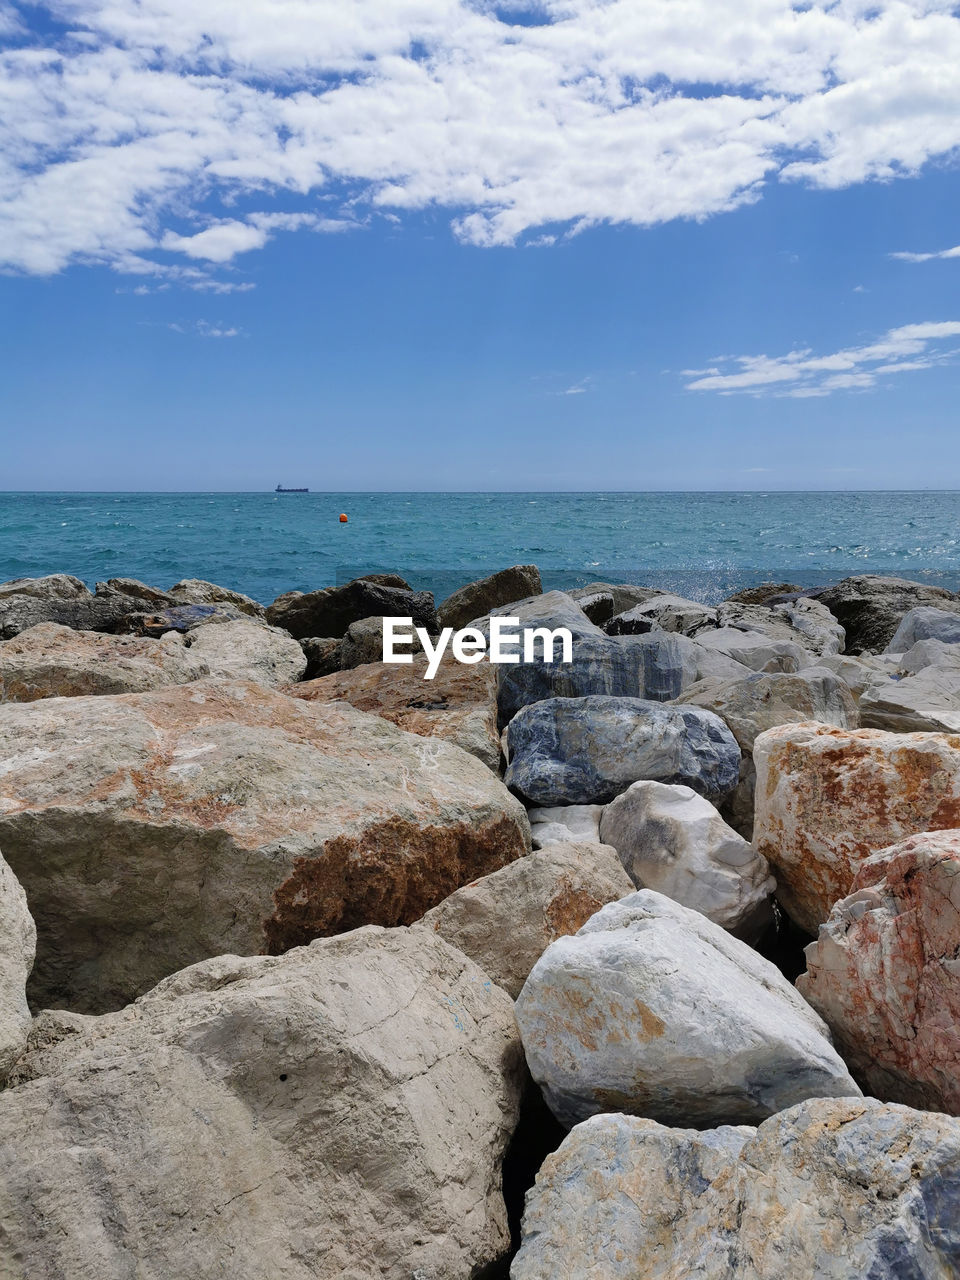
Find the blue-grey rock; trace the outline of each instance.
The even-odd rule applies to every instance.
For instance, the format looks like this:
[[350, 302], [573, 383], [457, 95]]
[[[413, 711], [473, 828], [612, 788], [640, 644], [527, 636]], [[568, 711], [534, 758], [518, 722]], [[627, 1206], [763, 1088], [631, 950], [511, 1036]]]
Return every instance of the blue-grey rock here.
[[828, 1027], [773, 964], [700, 913], [646, 889], [604, 906], [573, 936], [561, 937], [549, 946], [533, 968], [516, 1002], [516, 1016], [528, 1065], [555, 1117], [568, 1128], [604, 1110], [638, 1114], [669, 1124], [687, 1123], [701, 1127], [758, 1122], [809, 1097], [859, 1097], [859, 1090], [831, 1043]]
[[117, 628], [121, 631], [140, 635], [158, 637], [169, 632], [188, 633], [198, 627], [213, 623], [242, 622], [258, 625], [257, 620], [233, 604], [225, 603], [175, 605], [152, 612], [136, 612], [127, 614]]
[[522, 1246], [509, 1274], [514, 1280], [788, 1280], [947, 1280], [960, 1274], [960, 1120], [867, 1099], [813, 1099], [765, 1120], [757, 1129], [725, 1127], [702, 1131], [666, 1128], [651, 1121], [623, 1115], [598, 1116], [576, 1127], [543, 1165], [527, 1198]]
[[960, 644], [960, 614], [933, 607], [918, 607], [911, 610], [905, 614], [896, 632], [886, 647], [885, 652], [889, 654], [905, 654], [915, 644], [920, 641], [933, 639], [948, 644]]
[[639, 779], [685, 784], [715, 803], [734, 792], [739, 780], [741, 751], [732, 733], [717, 715], [697, 707], [671, 706], [640, 698], [593, 696], [550, 698], [525, 707], [511, 720], [506, 735], [509, 758], [506, 784], [535, 806], [607, 803]]

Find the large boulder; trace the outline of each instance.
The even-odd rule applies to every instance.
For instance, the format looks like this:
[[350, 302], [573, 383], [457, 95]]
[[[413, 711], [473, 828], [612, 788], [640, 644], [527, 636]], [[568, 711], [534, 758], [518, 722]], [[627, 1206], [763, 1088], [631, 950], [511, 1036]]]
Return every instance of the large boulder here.
[[438, 628], [432, 593], [416, 592], [398, 586], [386, 585], [371, 578], [360, 578], [341, 586], [329, 587], [306, 593], [290, 593], [275, 600], [266, 610], [267, 621], [286, 630], [297, 639], [316, 636], [340, 638], [345, 635], [351, 623], [374, 616], [411, 617], [415, 626], [421, 626], [432, 632]]
[[605, 628], [610, 635], [644, 634], [654, 630], [680, 633], [689, 636], [694, 636], [702, 630], [717, 627], [717, 609], [666, 592], [637, 605], [611, 618]]
[[573, 936], [555, 940], [535, 965], [516, 1003], [516, 1016], [528, 1064], [557, 1120], [569, 1127], [604, 1110], [640, 1114], [667, 1124], [684, 1123], [705, 1127], [728, 1123], [755, 1123], [808, 1097], [859, 1095], [859, 1090], [832, 1046], [826, 1026], [778, 970], [746, 944], [702, 916], [648, 889], [605, 906]]
[[[143, 611], [149, 603], [140, 590], [153, 591], [132, 580], [112, 580], [108, 583], [98, 584], [96, 596], [79, 580], [68, 575], [56, 574], [45, 578], [15, 579], [0, 585], [0, 639], [7, 639], [41, 623], [57, 623], [74, 629], [111, 632], [122, 630], [126, 615]], [[132, 587], [134, 594], [123, 592], [118, 585], [125, 581]], [[154, 598], [164, 593], [153, 592]]]
[[306, 637], [299, 640], [307, 662], [303, 678], [308, 681], [341, 671], [341, 663], [343, 639], [330, 637]]
[[760, 631], [772, 639], [795, 643], [818, 657], [841, 652], [845, 642], [845, 630], [822, 602], [801, 596], [796, 600], [766, 605], [727, 601], [718, 606], [716, 611], [718, 626]]
[[24, 1050], [31, 1025], [31, 1016], [26, 997], [26, 985], [34, 960], [36, 941], [36, 931], [23, 888], [4, 859], [0, 855], [0, 1086], [4, 1083], [11, 1068]]
[[960, 827], [960, 737], [935, 733], [893, 734], [875, 730], [845, 730], [822, 725], [783, 725], [758, 736], [753, 749], [757, 773], [755, 847], [771, 864], [778, 881], [778, 898], [797, 925], [812, 935], [827, 918], [835, 902], [849, 894], [858, 868], [867, 856], [909, 835], [924, 831]]
[[960, 1111], [960, 853], [960, 830], [915, 835], [867, 858], [858, 869], [850, 894], [835, 905], [817, 940], [806, 948], [807, 972], [797, 980], [798, 989], [826, 1020], [852, 1072], [875, 1097], [957, 1115]]
[[375, 714], [412, 733], [448, 740], [479, 758], [495, 772], [499, 768], [500, 742], [497, 730], [495, 669], [485, 662], [469, 666], [452, 660], [442, 660], [432, 681], [425, 681], [427, 658], [416, 656], [412, 664], [367, 664], [298, 685], [287, 692], [309, 702], [345, 701], [361, 710]]
[[516, 565], [497, 572], [481, 580], [469, 583], [455, 591], [437, 606], [437, 616], [441, 627], [462, 628], [472, 621], [514, 601], [526, 600], [542, 593], [542, 585], [538, 568], [534, 565]]
[[547, 1158], [527, 1199], [521, 1249], [511, 1268], [512, 1280], [693, 1280], [853, 1280], [944, 1280], [957, 1275], [960, 1264], [960, 1122], [869, 1099], [814, 1099], [765, 1120], [755, 1132], [745, 1128], [669, 1129], [645, 1119], [619, 1115], [595, 1117], [572, 1131], [557, 1152]]
[[817, 597], [841, 623], [846, 633], [846, 651], [855, 655], [865, 650], [882, 651], [896, 633], [904, 616], [912, 609], [929, 606], [952, 613], [960, 613], [960, 600], [952, 593], [941, 588], [897, 578], [872, 575], [856, 575], [817, 592]]
[[265, 619], [266, 611], [263, 605], [244, 594], [200, 579], [184, 579], [171, 586], [167, 594], [180, 604], [230, 604], [252, 617]]
[[200, 626], [187, 634], [188, 653], [199, 657], [212, 677], [249, 680], [274, 689], [297, 682], [305, 672], [307, 659], [299, 643], [283, 630], [252, 619], [246, 619], [210, 626]]
[[732, 793], [739, 780], [740, 750], [731, 732], [715, 714], [696, 708], [667, 706], [657, 702], [625, 697], [552, 698], [526, 707], [511, 721], [506, 735], [509, 759], [506, 783], [534, 806], [607, 803], [636, 780], [647, 779], [687, 785], [713, 801]]
[[776, 885], [765, 859], [758, 855], [744, 838], [725, 823], [715, 806], [688, 787], [638, 780], [605, 807], [600, 825], [600, 839], [615, 848], [635, 888], [651, 888], [740, 936], [755, 939], [772, 920], [770, 897]]
[[528, 815], [531, 825], [533, 848], [538, 849], [554, 843], [600, 844], [599, 827], [604, 805], [565, 805], [549, 807], [528, 809]]
[[859, 707], [861, 726], [905, 733], [929, 730], [950, 733], [960, 733], [960, 665], [927, 665], [914, 674], [870, 685], [861, 695]]
[[496, 1264], [510, 1245], [501, 1184], [501, 1161], [518, 1116], [522, 1063], [510, 1000], [465, 956], [424, 931], [364, 929], [274, 958], [220, 956], [179, 973], [121, 1012], [93, 1019], [53, 1012], [39, 1018], [33, 1049], [17, 1068], [18, 1085], [0, 1095], [3, 1225], [0, 1235], [0, 1274], [20, 1277], [235, 1277], [239, 1280], [406, 1280], [416, 1275], [458, 1280]]
[[806, 666], [813, 665], [814, 659], [811, 653], [792, 640], [771, 636], [757, 629], [743, 629], [733, 626], [724, 626], [713, 630], [708, 629], [698, 632], [695, 642], [701, 649], [709, 651], [757, 672], [795, 672]]
[[[489, 621], [491, 617], [507, 617], [519, 619], [519, 629], [546, 627], [552, 629], [563, 627], [569, 630], [575, 643], [593, 638], [604, 638], [604, 633], [600, 627], [591, 622], [579, 604], [568, 593], [553, 590], [491, 609], [488, 613], [471, 620], [484, 634], [489, 635]], [[521, 653], [521, 646], [510, 646], [504, 642], [504, 651]]]
[[763, 582], [753, 586], [745, 588], [727, 597], [724, 603], [757, 604], [766, 604], [785, 596], [801, 596], [804, 590], [802, 586], [792, 583]]
[[899, 669], [894, 659], [890, 658], [886, 659], [869, 653], [863, 653], [855, 656], [847, 654], [825, 655], [818, 659], [816, 670], [825, 669], [830, 670], [846, 684], [857, 704], [865, 692], [875, 686], [886, 686], [891, 683]]
[[30, 598], [38, 600], [71, 600], [86, 599], [91, 594], [84, 582], [75, 576], [64, 574], [52, 574], [43, 577], [31, 578], [17, 578], [0, 583], [0, 601], [4, 602], [19, 598]]
[[635, 889], [613, 849], [599, 844], [555, 843], [457, 890], [429, 912], [413, 927], [430, 929], [472, 958], [494, 981], [516, 999], [531, 970], [548, 946], [559, 937], [577, 932], [603, 905], [632, 893]]
[[929, 606], [912, 609], [904, 615], [896, 632], [885, 648], [887, 654], [904, 654], [920, 641], [935, 640], [952, 645], [960, 644], [960, 612], [949, 612], [942, 608], [934, 608]]
[[244, 610], [229, 602], [182, 604], [173, 603], [160, 609], [145, 611], [142, 605], [136, 610], [124, 614], [114, 629], [122, 632], [151, 637], [160, 637], [171, 632], [185, 635], [207, 625], [240, 622], [249, 625], [266, 625], [259, 619], [255, 619]]
[[663, 593], [658, 589], [627, 584], [595, 582], [580, 588], [571, 589], [568, 593], [578, 604], [593, 623], [599, 626], [605, 626], [614, 616]]
[[0, 846], [25, 889], [40, 934], [31, 995], [36, 1004], [62, 1004], [91, 1012], [119, 1006], [174, 970], [213, 954], [273, 952], [366, 923], [410, 923], [461, 885], [524, 854], [531, 844], [525, 810], [477, 759], [442, 740], [427, 741], [343, 703], [311, 703], [247, 682], [203, 682], [156, 692], [107, 698], [56, 699], [0, 707]]
[[0, 702], [27, 702], [45, 698], [141, 692], [191, 682], [208, 674], [209, 668], [201, 656], [187, 649], [179, 635], [155, 639], [78, 630], [55, 623], [39, 623], [0, 643]]

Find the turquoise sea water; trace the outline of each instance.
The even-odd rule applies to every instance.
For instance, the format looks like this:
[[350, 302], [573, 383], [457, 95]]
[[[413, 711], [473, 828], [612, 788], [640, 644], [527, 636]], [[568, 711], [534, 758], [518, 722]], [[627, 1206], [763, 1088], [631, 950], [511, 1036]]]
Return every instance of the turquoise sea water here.
[[419, 587], [444, 595], [462, 583], [509, 564], [532, 562], [540, 567], [546, 586], [572, 586], [603, 579], [652, 583], [709, 601], [752, 582], [770, 578], [814, 585], [858, 572], [886, 572], [960, 588], [960, 492], [722, 493], [383, 493], [317, 494], [0, 493], [0, 580], [63, 571], [93, 583], [114, 576], [131, 576], [164, 588], [184, 576], [208, 579], [268, 602], [284, 590], [316, 588], [376, 569], [398, 571]]

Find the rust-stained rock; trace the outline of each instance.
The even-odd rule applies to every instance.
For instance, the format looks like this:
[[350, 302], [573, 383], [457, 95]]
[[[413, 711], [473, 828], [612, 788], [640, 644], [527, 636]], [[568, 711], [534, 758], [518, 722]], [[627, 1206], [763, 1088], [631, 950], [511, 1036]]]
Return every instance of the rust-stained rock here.
[[849, 893], [860, 864], [871, 854], [913, 833], [960, 827], [960, 736], [937, 733], [896, 734], [867, 729], [852, 731], [813, 723], [775, 727], [757, 737], [753, 756], [757, 772], [754, 846], [771, 863], [778, 880], [778, 898], [797, 924], [811, 934], [827, 919], [834, 904]]
[[633, 892], [635, 887], [621, 865], [615, 849], [599, 844], [555, 843], [457, 890], [431, 911], [414, 928], [428, 928], [468, 955], [516, 999], [531, 969], [548, 946], [559, 937], [575, 933], [603, 906]]
[[798, 989], [826, 1020], [851, 1070], [869, 1092], [880, 1099], [960, 1115], [960, 872], [960, 830], [917, 834], [871, 856], [860, 866], [849, 895], [835, 905], [816, 942], [806, 947], [807, 971], [797, 981]]
[[150, 693], [104, 698], [55, 699], [0, 707], [0, 847], [26, 890], [40, 938], [31, 994], [34, 1002], [97, 1011], [123, 1003], [169, 973], [215, 953], [275, 951], [366, 923], [408, 924], [464, 883], [504, 865], [531, 847], [526, 812], [484, 765], [448, 742], [415, 736], [343, 703], [309, 703], [247, 682], [206, 682]]
[[449, 658], [441, 662], [433, 681], [424, 680], [427, 658], [416, 654], [412, 664], [369, 663], [303, 683], [287, 690], [293, 696], [312, 702], [343, 700], [361, 710], [375, 714], [412, 733], [449, 740], [483, 761], [490, 769], [498, 770], [500, 755], [500, 739], [497, 731], [496, 668], [485, 662], [467, 666]]

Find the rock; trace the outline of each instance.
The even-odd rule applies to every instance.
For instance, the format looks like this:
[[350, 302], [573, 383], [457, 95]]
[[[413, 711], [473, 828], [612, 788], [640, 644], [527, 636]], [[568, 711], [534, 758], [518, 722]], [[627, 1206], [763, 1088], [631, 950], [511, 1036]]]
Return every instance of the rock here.
[[714, 608], [666, 592], [613, 617], [605, 627], [609, 635], [645, 634], [653, 629], [679, 633], [692, 637], [702, 630], [717, 627], [717, 614]]
[[906, 613], [915, 608], [930, 606], [953, 613], [960, 613], [960, 599], [944, 589], [897, 578], [858, 574], [817, 592], [817, 597], [844, 626], [846, 634], [846, 652], [856, 654], [865, 650], [880, 651], [891, 641]]
[[[45, 578], [12, 580], [0, 585], [0, 639], [8, 639], [40, 623], [55, 623], [79, 630], [113, 632], [123, 629], [123, 621], [128, 614], [144, 610], [143, 596], [124, 594], [109, 584], [98, 584], [98, 595], [92, 594], [81, 581], [68, 575], [56, 574]], [[114, 584], [130, 580], [110, 580]]]
[[960, 645], [945, 642], [941, 640], [929, 638], [917, 641], [910, 649], [900, 655], [887, 655], [887, 662], [895, 661], [898, 674], [915, 674], [928, 667], [937, 666], [960, 668]]
[[546, 808], [533, 808], [528, 810], [534, 848], [538, 849], [555, 843], [600, 844], [599, 825], [604, 805], [566, 805]]
[[710, 920], [650, 890], [643, 890], [603, 907], [576, 935], [555, 940], [535, 965], [516, 1003], [516, 1017], [529, 1067], [557, 1120], [569, 1127], [605, 1110], [641, 1114], [664, 1123], [691, 1123], [700, 1127], [757, 1122], [808, 1097], [858, 1096], [859, 1091], [830, 1042], [827, 1027], [774, 966]]
[[591, 697], [549, 699], [524, 708], [511, 722], [507, 734], [509, 761], [506, 783], [535, 806], [606, 803], [639, 779], [686, 783], [708, 799], [721, 799], [735, 788], [739, 777], [740, 751], [733, 736], [717, 716], [697, 708], [674, 707], [634, 698]]
[[622, 1115], [597, 1116], [574, 1129], [544, 1164], [527, 1199], [522, 1247], [512, 1266], [511, 1280], [688, 1280], [778, 1280], [782, 1277], [823, 1280], [925, 1280], [956, 1275], [960, 1243], [960, 1123], [949, 1117], [924, 1114], [871, 1099], [811, 1099], [766, 1120], [757, 1128], [669, 1129], [648, 1120]]
[[270, 688], [279, 688], [298, 681], [304, 674], [307, 662], [301, 646], [283, 630], [249, 618], [213, 626], [201, 626], [189, 632], [186, 641], [189, 653], [200, 658], [213, 677], [252, 681]]
[[625, 584], [598, 583], [589, 583], [586, 587], [571, 589], [568, 593], [578, 604], [591, 621], [602, 628], [614, 615], [627, 611], [635, 605], [661, 594], [658, 589], [647, 588]]
[[299, 642], [307, 660], [307, 665], [302, 679], [310, 680], [338, 672], [341, 668], [341, 657], [342, 639], [327, 637], [303, 637]]
[[290, 593], [277, 599], [266, 610], [267, 621], [272, 625], [281, 626], [297, 639], [312, 636], [344, 637], [352, 622], [376, 616], [412, 617], [414, 625], [425, 627], [431, 634], [438, 628], [432, 593], [416, 592], [396, 586], [382, 584], [371, 579], [356, 579], [343, 586], [330, 587], [303, 594]]
[[226, 602], [213, 604], [176, 604], [153, 612], [133, 611], [126, 613], [118, 621], [115, 629], [122, 632], [158, 638], [171, 632], [185, 634], [207, 625], [239, 622], [249, 625], [266, 625], [232, 604]]
[[781, 596], [802, 594], [804, 588], [796, 584], [784, 583], [764, 582], [737, 592], [728, 597], [725, 603], [734, 603], [754, 605], [763, 605]]
[[19, 578], [0, 583], [0, 601], [23, 597], [39, 600], [69, 600], [88, 599], [91, 595], [90, 591], [80, 579], [66, 574], [55, 574], [37, 578]]
[[839, 655], [825, 655], [818, 660], [818, 668], [830, 670], [846, 684], [857, 703], [865, 691], [877, 685], [886, 686], [891, 682], [895, 673], [892, 663], [868, 654], [856, 656], [841, 654]]
[[[592, 623], [574, 599], [563, 591], [550, 591], [492, 609], [486, 614], [473, 619], [471, 624], [476, 626], [489, 637], [489, 619], [494, 616], [518, 618], [520, 629], [531, 627], [568, 628], [575, 642], [585, 639], [604, 639], [605, 635], [601, 628]], [[505, 652], [512, 651], [510, 646], [504, 643]], [[522, 652], [519, 645], [514, 647], [517, 653]]]
[[440, 627], [450, 627], [456, 630], [465, 627], [473, 620], [514, 601], [524, 600], [542, 594], [542, 585], [539, 570], [535, 565], [517, 565], [499, 571], [481, 580], [469, 583], [455, 591], [438, 605], [437, 612]]
[[236, 591], [199, 579], [184, 579], [173, 585], [168, 593], [176, 602], [186, 604], [229, 604], [252, 617], [265, 619], [266, 611], [264, 607], [250, 597]]
[[701, 649], [712, 650], [754, 671], [761, 672], [795, 672], [814, 663], [811, 655], [799, 645], [789, 640], [773, 639], [763, 632], [725, 626], [712, 630], [705, 630], [698, 633], [695, 642]]
[[918, 641], [935, 640], [952, 645], [960, 644], [960, 608], [955, 612], [949, 612], [942, 608], [920, 607], [909, 610], [903, 617], [898, 628], [884, 651], [889, 654], [901, 654], [912, 648]]
[[818, 657], [841, 652], [845, 641], [844, 629], [826, 607], [818, 600], [802, 597], [794, 601], [765, 605], [724, 602], [716, 610], [718, 626], [761, 632], [773, 640], [796, 644]]
[[428, 928], [472, 958], [494, 981], [516, 999], [531, 970], [548, 946], [559, 937], [577, 932], [603, 905], [632, 893], [634, 888], [613, 849], [599, 844], [554, 843], [458, 890], [426, 914], [414, 928]]
[[860, 698], [860, 719], [863, 727], [907, 733], [929, 730], [950, 733], [960, 733], [960, 666], [931, 665], [920, 670], [917, 674], [868, 687]]
[[[379, 663], [383, 661], [383, 617], [371, 617], [352, 623], [340, 644], [340, 668], [346, 670], [372, 663]], [[417, 632], [411, 632], [410, 641], [401, 651], [412, 655], [424, 652]]]
[[849, 895], [835, 904], [816, 941], [806, 948], [807, 972], [797, 980], [797, 988], [829, 1024], [839, 1048], [855, 1076], [875, 1097], [954, 1115], [960, 1114], [960, 960], [956, 955], [960, 938], [960, 830], [917, 834], [871, 856], [860, 865]]
[[96, 583], [96, 595], [105, 598], [118, 598], [125, 603], [130, 600], [137, 600], [139, 609], [160, 610], [177, 602], [171, 594], [150, 586], [137, 579], [123, 578], [113, 578], [103, 582]]
[[960, 827], [960, 737], [935, 733], [893, 734], [871, 729], [849, 730], [809, 724], [780, 726], [757, 737], [753, 754], [757, 771], [755, 847], [771, 864], [778, 881], [778, 899], [798, 926], [812, 935], [827, 918], [834, 903], [848, 895], [860, 864], [871, 854], [907, 836], [923, 831]]
[[0, 1095], [4, 1229], [0, 1236], [0, 1273], [41, 1277], [235, 1277], [244, 1280], [409, 1280], [410, 1276], [467, 1277], [494, 1265], [510, 1247], [501, 1184], [501, 1162], [518, 1115], [522, 1065], [510, 1000], [465, 956], [423, 931], [364, 929], [274, 958], [221, 956], [177, 974], [129, 1008], [97, 1019], [42, 1015], [50, 1031], [19, 1069], [23, 1084]]
[[601, 842], [614, 847], [634, 886], [653, 890], [703, 915], [723, 928], [752, 940], [773, 920], [770, 897], [776, 886], [765, 859], [756, 854], [749, 843], [725, 823], [715, 807], [689, 787], [639, 780], [605, 807], [600, 825]]
[[5, 1082], [11, 1069], [24, 1050], [32, 1020], [26, 997], [26, 984], [34, 961], [36, 941], [36, 930], [29, 910], [25, 892], [6, 861], [0, 855], [0, 1086]]
[[496, 724], [496, 670], [487, 663], [465, 665], [452, 660], [442, 660], [432, 682], [424, 679], [427, 662], [426, 657], [416, 657], [412, 664], [369, 664], [301, 684], [287, 691], [293, 696], [311, 702], [345, 701], [363, 711], [377, 715], [408, 731], [429, 738], [445, 739], [475, 756], [496, 772], [500, 762], [500, 742]]
[[523, 808], [483, 764], [446, 742], [418, 737], [343, 703], [310, 703], [248, 682], [204, 682], [144, 694], [51, 700], [0, 707], [0, 846], [26, 891], [40, 937], [30, 996], [35, 1004], [57, 1004], [92, 1012], [119, 1006], [178, 968], [221, 952], [275, 952], [365, 923], [394, 924], [412, 922], [463, 883], [498, 868], [529, 849], [529, 826]]
[[191, 682], [208, 674], [208, 668], [200, 656], [189, 651], [177, 635], [154, 639], [80, 631], [54, 623], [39, 623], [0, 644], [0, 702], [28, 702], [36, 699], [140, 692]]
[[676, 704], [698, 706], [713, 712], [726, 723], [744, 752], [751, 753], [757, 736], [771, 727], [792, 722], [818, 721], [846, 728], [857, 728], [859, 723], [857, 707], [849, 690], [840, 678], [824, 668], [814, 667], [794, 673], [754, 673], [738, 680], [697, 682], [679, 695]]

